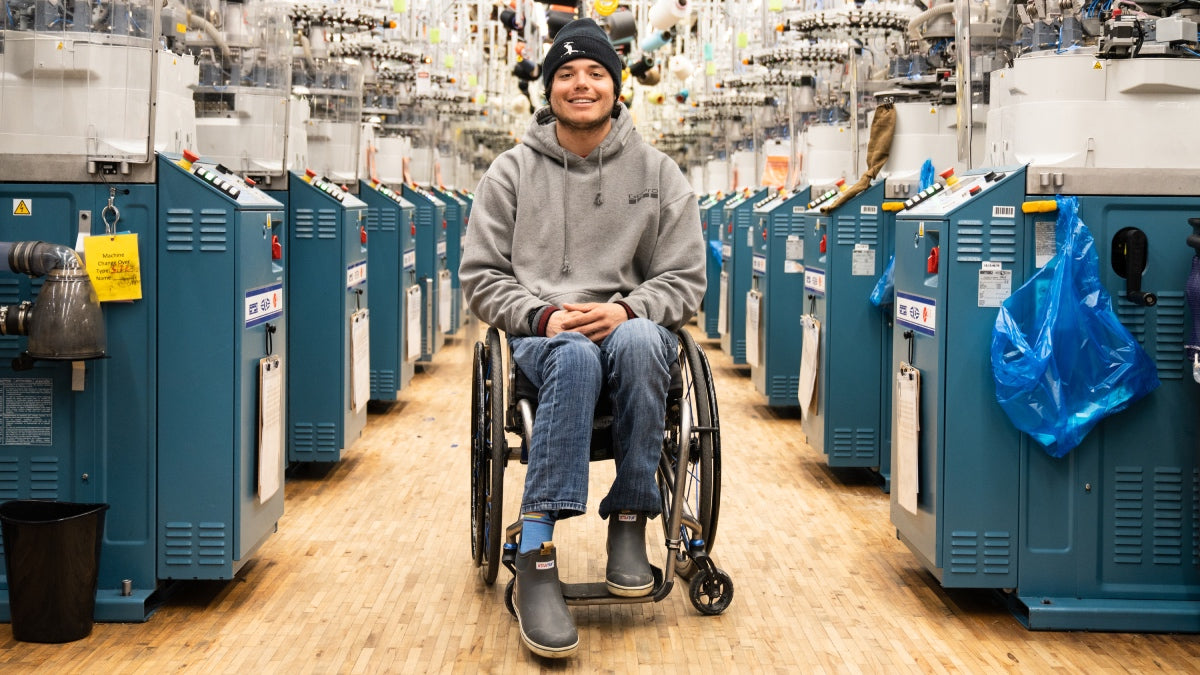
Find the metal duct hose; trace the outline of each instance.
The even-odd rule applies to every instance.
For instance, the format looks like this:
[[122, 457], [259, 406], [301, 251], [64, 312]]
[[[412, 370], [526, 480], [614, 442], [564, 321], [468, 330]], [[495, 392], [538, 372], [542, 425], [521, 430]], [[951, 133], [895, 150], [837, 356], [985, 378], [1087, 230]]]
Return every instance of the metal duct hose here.
[[46, 278], [34, 302], [0, 307], [0, 333], [28, 335], [28, 356], [34, 359], [63, 360], [80, 360], [104, 357], [106, 347], [106, 334], [103, 316], [97, 294], [77, 253], [69, 247], [37, 241], [24, 241], [14, 243], [0, 242], [0, 254], [7, 253], [4, 257], [11, 271]]

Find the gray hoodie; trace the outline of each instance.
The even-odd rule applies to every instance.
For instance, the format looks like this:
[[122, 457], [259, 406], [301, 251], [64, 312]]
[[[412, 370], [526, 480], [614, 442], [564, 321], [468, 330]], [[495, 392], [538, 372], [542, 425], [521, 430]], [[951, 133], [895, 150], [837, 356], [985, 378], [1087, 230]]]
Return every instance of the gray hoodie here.
[[536, 332], [529, 319], [563, 303], [622, 302], [631, 313], [676, 330], [696, 312], [706, 287], [704, 243], [696, 198], [678, 166], [664, 154], [644, 143], [624, 109], [612, 122], [612, 129], [602, 143], [584, 159], [564, 149], [557, 143], [556, 121], [547, 107], [537, 111], [522, 143], [497, 157], [477, 186], [459, 272], [467, 302], [475, 315], [515, 337]]

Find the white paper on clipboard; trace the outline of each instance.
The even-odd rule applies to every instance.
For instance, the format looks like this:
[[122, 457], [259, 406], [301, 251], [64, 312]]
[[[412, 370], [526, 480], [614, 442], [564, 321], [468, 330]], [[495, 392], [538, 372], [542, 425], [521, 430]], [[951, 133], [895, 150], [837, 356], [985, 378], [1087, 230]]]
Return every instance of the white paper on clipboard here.
[[728, 301], [729, 285], [727, 273], [723, 271], [720, 275], [719, 282], [718, 323], [718, 334], [723, 336], [727, 333], [728, 323]]
[[369, 325], [369, 309], [360, 309], [351, 316], [351, 409], [356, 413], [361, 412], [365, 407], [370, 396]]
[[919, 482], [918, 478], [919, 446], [918, 442], [919, 434], [920, 371], [906, 363], [901, 362], [899, 370], [896, 374], [897, 382], [895, 410], [896, 418], [894, 469], [894, 480], [893, 489], [897, 495], [897, 503], [907, 511], [915, 515], [918, 509]]
[[419, 358], [421, 354], [422, 330], [421, 314], [422, 310], [422, 299], [420, 286], [415, 284], [408, 287], [406, 294], [406, 300], [405, 309], [406, 313], [405, 334], [406, 345], [405, 350], [405, 361], [413, 361]]
[[438, 327], [441, 333], [445, 333], [449, 332], [451, 328], [452, 300], [452, 291], [451, 274], [449, 270], [443, 270], [439, 272], [439, 282], [438, 291], [439, 295], [438, 310]]
[[282, 458], [283, 447], [283, 370], [281, 358], [277, 356], [268, 356], [259, 360], [259, 418], [258, 441], [258, 464], [257, 468], [258, 480], [257, 492], [259, 503], [264, 503], [277, 493], [281, 485], [284, 466]]
[[820, 330], [820, 321], [814, 316], [810, 314], [801, 316], [802, 340], [801, 360], [798, 389], [798, 397], [802, 418], [806, 418], [814, 399], [818, 363]]
[[761, 293], [751, 290], [747, 294], [745, 338], [746, 342], [746, 359], [748, 366], [757, 367], [761, 366], [760, 356], [761, 302]]

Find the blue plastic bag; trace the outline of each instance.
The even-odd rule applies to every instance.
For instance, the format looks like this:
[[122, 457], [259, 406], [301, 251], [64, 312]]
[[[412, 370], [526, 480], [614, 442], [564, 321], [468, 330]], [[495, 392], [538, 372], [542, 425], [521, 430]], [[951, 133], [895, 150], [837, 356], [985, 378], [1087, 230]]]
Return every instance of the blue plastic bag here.
[[710, 240], [709, 242], [710, 253], [717, 265], [721, 265], [723, 261], [722, 241], [718, 240]]
[[1096, 423], [1149, 393], [1159, 385], [1155, 364], [1112, 311], [1110, 297], [1100, 282], [1098, 257], [1091, 233], [1078, 216], [1078, 199], [1059, 197], [1056, 230], [1059, 253], [1003, 303], [994, 326], [990, 353], [998, 401], [1016, 427], [1031, 435], [1050, 456], [1061, 457], [1077, 446]]
[[889, 307], [893, 306], [894, 300], [894, 253], [889, 259], [889, 261], [883, 273], [877, 282], [870, 296], [871, 303], [877, 307], [883, 308], [890, 313]]
[[931, 159], [926, 159], [923, 163], [919, 175], [919, 190], [923, 190], [932, 186], [935, 181], [935, 170]]

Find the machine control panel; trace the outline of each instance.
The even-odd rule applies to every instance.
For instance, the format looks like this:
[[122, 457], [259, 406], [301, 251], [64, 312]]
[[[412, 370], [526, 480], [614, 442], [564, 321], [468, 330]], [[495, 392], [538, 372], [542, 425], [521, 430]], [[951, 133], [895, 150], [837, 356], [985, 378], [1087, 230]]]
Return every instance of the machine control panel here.
[[[922, 191], [905, 202], [905, 209], [901, 212], [906, 215], [931, 216], [939, 216], [947, 214], [966, 202], [977, 198], [999, 183], [1009, 173], [998, 170], [989, 170], [981, 173], [969, 174], [946, 185], [937, 183]], [[1006, 215], [1014, 216], [1017, 204], [997, 208], [1011, 208], [1014, 212]]]
[[278, 202], [256, 187], [254, 181], [239, 176], [223, 165], [200, 160], [197, 154], [189, 150], [185, 150], [181, 158], [176, 159], [169, 155], [164, 155], [169, 161], [226, 196], [244, 206], [281, 207]]
[[235, 186], [231, 181], [226, 179], [218, 171], [202, 166], [197, 166], [192, 170], [193, 174], [217, 188], [219, 190], [236, 200], [241, 192], [241, 189]]
[[312, 180], [313, 186], [331, 196], [339, 202], [344, 202], [346, 194], [340, 187], [322, 178], [319, 177]]

